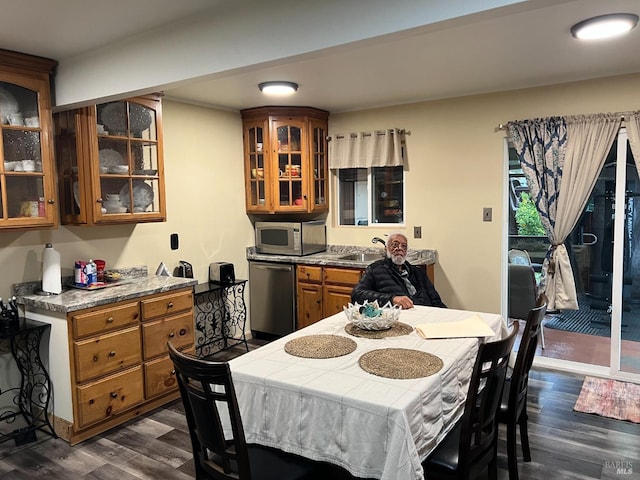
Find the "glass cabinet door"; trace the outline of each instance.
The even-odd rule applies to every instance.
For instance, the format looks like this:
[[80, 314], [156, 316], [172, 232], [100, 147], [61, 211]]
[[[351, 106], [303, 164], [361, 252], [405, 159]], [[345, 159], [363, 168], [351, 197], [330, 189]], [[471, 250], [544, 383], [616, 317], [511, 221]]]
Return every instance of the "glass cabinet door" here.
[[291, 121], [287, 122], [274, 121], [277, 150], [277, 164], [279, 179], [277, 183], [277, 197], [279, 207], [291, 207], [301, 209], [306, 209], [306, 199], [303, 195], [303, 177], [306, 173], [303, 169], [302, 153], [305, 146], [302, 141], [303, 123]]
[[327, 124], [328, 112], [308, 107], [291, 107], [269, 106], [242, 110], [246, 209], [247, 213], [261, 214], [265, 213], [290, 214], [328, 212], [328, 187]]
[[86, 211], [85, 204], [86, 193], [80, 188], [83, 183], [83, 172], [79, 170], [84, 166], [79, 164], [78, 159], [82, 154], [78, 149], [79, 119], [80, 111], [67, 111], [54, 114], [54, 119], [56, 142], [56, 160], [58, 167], [59, 200], [61, 216], [63, 223], [69, 223], [77, 219], [83, 223]]
[[100, 215], [110, 216], [119, 214], [160, 213], [161, 207], [159, 202], [160, 196], [156, 115], [155, 110], [144, 105], [127, 101], [119, 101], [96, 105], [96, 128], [98, 144], [98, 168], [100, 180], [97, 202], [101, 201]]
[[268, 147], [265, 143], [264, 133], [266, 130], [263, 124], [260, 123], [256, 125], [250, 125], [245, 131], [245, 140], [247, 144], [245, 148], [247, 156], [247, 162], [250, 174], [249, 178], [248, 199], [248, 205], [255, 208], [266, 208], [266, 199], [267, 197], [266, 186], [267, 185], [265, 176], [269, 173], [265, 169], [265, 153]]
[[328, 175], [327, 136], [326, 123], [317, 122], [312, 120], [310, 124], [311, 132], [311, 162], [313, 167], [312, 188], [314, 211], [328, 209]]
[[47, 217], [46, 204], [53, 200], [48, 198], [49, 193], [45, 189], [45, 179], [43, 167], [43, 145], [39, 114], [38, 91], [7, 82], [0, 81], [0, 126], [2, 141], [0, 151], [3, 161], [1, 168], [3, 179], [0, 185], [4, 190], [0, 196], [2, 220], [25, 220], [24, 224], [46, 223]]
[[62, 217], [64, 224], [120, 223], [154, 221], [163, 221], [165, 216], [160, 109], [159, 100], [151, 100], [149, 96], [134, 99], [112, 102], [55, 114], [57, 155]]

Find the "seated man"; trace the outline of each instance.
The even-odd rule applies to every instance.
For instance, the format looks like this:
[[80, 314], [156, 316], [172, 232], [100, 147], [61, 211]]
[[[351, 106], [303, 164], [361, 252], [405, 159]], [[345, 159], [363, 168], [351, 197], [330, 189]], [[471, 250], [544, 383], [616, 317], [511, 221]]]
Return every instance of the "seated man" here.
[[379, 260], [369, 265], [360, 281], [354, 288], [351, 295], [352, 302], [357, 302], [361, 304], [366, 300], [370, 302], [377, 300], [380, 307], [389, 302], [393, 305], [399, 305], [404, 309], [408, 309], [416, 305], [422, 305], [446, 308], [434, 286], [423, 270], [408, 263], [406, 259], [408, 245], [407, 239], [403, 234], [395, 233], [390, 236], [386, 245], [387, 258]]

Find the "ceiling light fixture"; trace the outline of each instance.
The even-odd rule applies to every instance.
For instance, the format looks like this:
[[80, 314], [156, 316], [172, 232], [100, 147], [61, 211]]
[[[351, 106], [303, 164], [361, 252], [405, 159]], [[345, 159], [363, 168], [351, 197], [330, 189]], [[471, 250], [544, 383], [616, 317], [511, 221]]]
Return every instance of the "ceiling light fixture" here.
[[625, 13], [617, 13], [594, 17], [580, 22], [571, 27], [571, 33], [575, 38], [587, 40], [603, 39], [621, 35], [633, 29], [637, 24], [639, 19], [638, 15]]
[[296, 92], [298, 88], [298, 84], [293, 82], [285, 81], [269, 81], [258, 84], [258, 86], [261, 92], [270, 95], [287, 95], [292, 94]]

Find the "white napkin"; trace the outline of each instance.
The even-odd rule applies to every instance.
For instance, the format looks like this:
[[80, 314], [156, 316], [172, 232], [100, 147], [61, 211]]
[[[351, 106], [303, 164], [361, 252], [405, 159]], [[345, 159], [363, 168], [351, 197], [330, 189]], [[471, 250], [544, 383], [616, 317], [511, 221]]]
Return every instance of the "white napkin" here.
[[415, 327], [418, 334], [425, 339], [449, 338], [472, 337], [486, 337], [493, 336], [494, 333], [490, 326], [485, 323], [479, 315], [476, 314], [464, 320], [451, 322], [437, 322], [421, 324]]

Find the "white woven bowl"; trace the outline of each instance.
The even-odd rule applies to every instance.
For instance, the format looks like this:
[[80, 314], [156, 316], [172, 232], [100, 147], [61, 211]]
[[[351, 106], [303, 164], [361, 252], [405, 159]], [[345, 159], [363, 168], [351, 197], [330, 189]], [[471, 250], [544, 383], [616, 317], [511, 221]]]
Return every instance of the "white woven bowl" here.
[[349, 321], [359, 328], [366, 330], [385, 330], [390, 328], [398, 321], [402, 307], [397, 306], [393, 306], [389, 303], [382, 307], [378, 306], [377, 302], [371, 303], [375, 310], [381, 310], [380, 315], [373, 317], [369, 317], [360, 312], [369, 304], [366, 300], [365, 303], [361, 305], [357, 303], [353, 304], [349, 303], [348, 306], [342, 307]]

